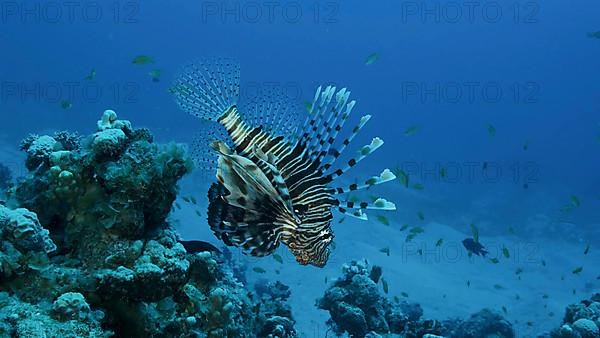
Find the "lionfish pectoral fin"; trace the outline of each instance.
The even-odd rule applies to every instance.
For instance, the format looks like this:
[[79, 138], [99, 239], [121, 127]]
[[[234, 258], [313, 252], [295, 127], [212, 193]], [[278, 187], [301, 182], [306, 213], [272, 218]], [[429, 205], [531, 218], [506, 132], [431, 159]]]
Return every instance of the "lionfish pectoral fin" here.
[[253, 152], [256, 157], [270, 170], [273, 181], [273, 185], [277, 191], [286, 209], [289, 214], [295, 216], [291, 199], [290, 193], [286, 183], [281, 173], [276, 165], [278, 159], [271, 153], [267, 156], [258, 146], [254, 145]]
[[204, 120], [216, 121], [221, 116], [227, 112], [231, 107], [236, 105], [239, 97], [240, 87], [240, 67], [236, 60], [228, 58], [208, 58], [185, 65], [171, 88], [177, 102], [181, 109], [195, 116]]
[[247, 158], [237, 155], [224, 155], [223, 152], [218, 161], [217, 178], [231, 194], [222, 196], [228, 203], [244, 209], [251, 212], [259, 212], [266, 207], [265, 203], [269, 201], [276, 204], [280, 204], [281, 200], [276, 191], [257, 165]]
[[240, 247], [244, 253], [256, 256], [264, 256], [269, 254], [276, 250], [279, 245], [280, 229], [273, 226], [273, 222], [268, 218], [268, 214], [250, 212], [246, 209], [230, 204], [225, 200], [219, 198], [227, 193], [225, 186], [223, 184], [213, 183], [209, 190], [208, 196], [209, 200], [208, 217], [208, 222], [211, 229], [217, 238], [223, 241], [226, 245]]
[[222, 155], [230, 155], [233, 153], [232, 152], [228, 145], [223, 142], [224, 141], [219, 140], [215, 140], [211, 142], [210, 143], [210, 147], [218, 153]]

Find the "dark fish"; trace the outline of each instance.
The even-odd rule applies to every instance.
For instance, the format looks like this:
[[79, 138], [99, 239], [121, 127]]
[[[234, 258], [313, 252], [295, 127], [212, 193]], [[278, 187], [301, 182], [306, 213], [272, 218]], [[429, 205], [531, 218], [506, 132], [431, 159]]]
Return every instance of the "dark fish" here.
[[595, 31], [597, 32], [588, 32], [587, 35], [589, 38], [595, 38], [600, 39], [600, 31]]
[[382, 215], [376, 215], [377, 220], [381, 223], [389, 227], [390, 223], [386, 216]]
[[468, 238], [464, 240], [463, 239], [462, 243], [469, 253], [484, 257], [485, 257], [488, 252], [483, 245], [476, 241], [472, 238]]
[[425, 220], [425, 216], [423, 212], [419, 211], [418, 213], [417, 211], [417, 216], [420, 221], [424, 221]]
[[212, 252], [221, 253], [221, 251], [216, 247], [210, 243], [203, 241], [194, 240], [190, 240], [186, 241], [180, 240], [179, 243], [180, 243], [184, 246], [185, 250], [189, 253], [208, 252]]
[[488, 134], [492, 137], [494, 137], [496, 134], [496, 129], [493, 125], [489, 124], [487, 126]]
[[92, 69], [88, 75], [83, 79], [88, 80], [92, 81], [95, 80], [96, 76], [96, 70], [94, 69]]
[[138, 55], [132, 60], [132, 64], [141, 65], [149, 64], [154, 63], [154, 61], [151, 57], [144, 55]]
[[367, 58], [365, 62], [366, 65], [371, 65], [376, 62], [379, 58], [379, 54], [377, 53], [371, 53]]
[[217, 182], [213, 183], [208, 192], [208, 223], [215, 235], [227, 245], [242, 248], [244, 253], [254, 256], [266, 256], [272, 254], [282, 243], [288, 247], [299, 263], [323, 267], [327, 262], [334, 236], [331, 226], [334, 208], [346, 215], [367, 221], [366, 209], [395, 210], [396, 205], [380, 198], [373, 203], [348, 201], [343, 195], [396, 179], [395, 175], [388, 169], [363, 181], [343, 186], [336, 184], [339, 178], [382, 145], [383, 141], [376, 136], [370, 144], [361, 147], [357, 154], [345, 163], [337, 161], [371, 116], [363, 116], [345, 139], [338, 137], [356, 103], [346, 88], [338, 90], [332, 86], [317, 88], [308, 117], [302, 126], [295, 123], [295, 105], [289, 102], [267, 98], [252, 105], [237, 108], [240, 89], [240, 71], [238, 63], [229, 59], [210, 59], [187, 65], [172, 87], [185, 89], [172, 92], [181, 109], [207, 122], [208, 135], [199, 139], [193, 150], [198, 163], [215, 170]]
[[72, 108], [73, 106], [72, 102], [65, 100], [66, 101], [62, 101], [60, 105], [64, 110], [68, 110]]
[[157, 69], [152, 69], [148, 74], [153, 82], [158, 82], [160, 81], [161, 71]]
[[408, 188], [410, 179], [409, 175], [399, 167], [396, 168], [391, 171], [396, 175], [401, 184], [407, 188]]

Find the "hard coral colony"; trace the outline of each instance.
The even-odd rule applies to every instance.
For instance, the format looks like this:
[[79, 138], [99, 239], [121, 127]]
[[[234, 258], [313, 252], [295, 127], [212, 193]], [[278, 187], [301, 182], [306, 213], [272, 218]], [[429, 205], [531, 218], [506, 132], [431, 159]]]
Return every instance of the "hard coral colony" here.
[[96, 132], [84, 138], [63, 132], [50, 136], [32, 135], [23, 141], [22, 148], [27, 154], [28, 175], [8, 192], [7, 205], [0, 205], [0, 336], [31, 337], [105, 337], [109, 336], [142, 337], [193, 337], [200, 336], [217, 337], [292, 336], [295, 331], [286, 297], [257, 297], [234, 278], [231, 266], [224, 256], [209, 252], [187, 254], [173, 229], [166, 220], [178, 192], [177, 181], [193, 167], [181, 144], [157, 145], [148, 129], [133, 129], [129, 121], [119, 120], [115, 112], [107, 110], [98, 123]]

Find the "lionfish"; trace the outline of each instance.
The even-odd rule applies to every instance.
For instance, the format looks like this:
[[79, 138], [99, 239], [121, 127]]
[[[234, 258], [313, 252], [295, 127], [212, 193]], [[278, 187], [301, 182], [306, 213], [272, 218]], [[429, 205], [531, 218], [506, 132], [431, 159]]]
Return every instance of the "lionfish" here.
[[236, 61], [228, 59], [209, 59], [186, 65], [175, 81], [173, 93], [180, 108], [187, 112], [221, 128], [221, 133], [209, 133], [212, 138], [206, 136], [199, 139], [217, 159], [212, 161], [217, 180], [208, 191], [208, 223], [217, 238], [229, 246], [240, 247], [244, 253], [254, 256], [265, 256], [274, 252], [282, 242], [288, 247], [300, 264], [324, 267], [329, 257], [329, 247], [334, 237], [331, 227], [334, 208], [347, 215], [367, 221], [364, 209], [395, 210], [395, 204], [379, 197], [373, 203], [349, 201], [339, 197], [351, 192], [393, 180], [397, 177], [388, 169], [360, 184], [355, 183], [347, 186], [332, 186], [335, 181], [382, 145], [383, 141], [377, 136], [341, 167], [333, 168], [337, 160], [372, 116], [364, 115], [346, 139], [338, 145], [333, 145], [356, 103], [353, 99], [349, 102], [350, 92], [345, 88], [338, 90], [333, 85], [317, 89], [307, 118], [302, 127], [292, 128], [289, 117], [290, 104], [274, 100], [258, 105], [253, 126], [250, 115], [239, 111], [237, 105], [240, 92], [240, 67]]

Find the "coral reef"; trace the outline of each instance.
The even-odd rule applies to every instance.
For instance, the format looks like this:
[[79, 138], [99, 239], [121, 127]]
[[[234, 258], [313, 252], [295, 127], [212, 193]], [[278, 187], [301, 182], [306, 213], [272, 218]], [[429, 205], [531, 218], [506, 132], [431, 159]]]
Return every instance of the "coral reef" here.
[[457, 319], [444, 321], [444, 332], [447, 337], [457, 337], [472, 338], [493, 336], [496, 337], [511, 338], [515, 336], [512, 326], [508, 321], [504, 319], [500, 313], [496, 313], [489, 309], [484, 309], [474, 314], [473, 314], [466, 320]]
[[441, 324], [433, 320], [421, 320], [422, 311], [417, 304], [409, 304], [405, 302], [391, 302], [379, 292], [378, 285], [382, 272], [380, 267], [375, 266], [371, 268], [366, 261], [355, 261], [342, 266], [343, 276], [334, 281], [332, 285], [326, 290], [324, 296], [317, 300], [317, 307], [329, 311], [331, 318], [328, 323], [337, 335], [346, 332], [355, 337], [363, 337], [367, 335], [395, 333], [408, 337], [421, 337], [426, 333], [441, 334]]
[[567, 307], [563, 321], [563, 326], [552, 331], [550, 335], [553, 338], [585, 338], [600, 337], [600, 293], [596, 293], [588, 300], [584, 300], [577, 304], [572, 304]]
[[52, 136], [29, 135], [20, 146], [27, 153], [26, 166], [29, 171], [28, 176], [9, 190], [6, 205], [0, 205], [0, 334], [19, 337], [42, 336], [78, 337], [82, 336], [209, 337], [295, 337], [294, 323], [287, 300], [290, 291], [280, 283], [269, 287], [269, 291], [258, 295], [248, 291], [240, 281], [245, 280], [243, 267], [233, 265], [231, 256], [211, 252], [187, 253], [167, 219], [178, 191], [177, 182], [193, 168], [183, 146], [174, 144], [160, 145], [154, 143], [151, 133], [145, 129], [134, 129], [129, 121], [119, 120], [115, 112], [107, 110], [97, 124], [97, 132], [86, 137], [67, 132], [56, 133]]
[[381, 337], [393, 334], [408, 338], [434, 337], [464, 338], [487, 337], [498, 337], [511, 338], [515, 337], [512, 325], [499, 314], [488, 309], [484, 309], [474, 314], [468, 320], [454, 319], [446, 320], [442, 322], [431, 319], [422, 319], [423, 311], [419, 304], [396, 300], [391, 302], [379, 292], [377, 284], [381, 279], [385, 291], [386, 285], [382, 278], [383, 270], [377, 266], [370, 267], [366, 260], [361, 262], [354, 261], [349, 264], [344, 264], [342, 268], [343, 276], [334, 281], [332, 285], [326, 290], [324, 296], [317, 301], [317, 307], [330, 311], [331, 319], [327, 322], [335, 333], [340, 335], [346, 332], [354, 337]]

